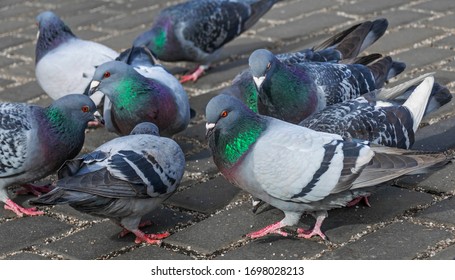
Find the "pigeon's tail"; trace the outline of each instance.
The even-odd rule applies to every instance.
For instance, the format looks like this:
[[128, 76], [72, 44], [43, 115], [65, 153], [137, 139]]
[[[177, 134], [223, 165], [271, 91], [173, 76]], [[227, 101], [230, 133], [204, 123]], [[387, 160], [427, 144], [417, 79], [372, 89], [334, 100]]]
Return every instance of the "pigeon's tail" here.
[[427, 77], [421, 84], [417, 86], [403, 105], [405, 107], [410, 111], [413, 117], [413, 128], [414, 132], [416, 132], [423, 117], [428, 103], [429, 98], [431, 94], [434, 82], [434, 77]]
[[392, 78], [403, 72], [406, 66], [405, 63], [395, 61], [394, 62], [390, 56], [386, 56], [372, 64], [367, 66], [373, 74], [375, 80], [376, 88], [382, 88], [387, 81]]
[[363, 51], [383, 36], [388, 26], [388, 21], [384, 18], [383, 18], [372, 21], [367, 21], [353, 26], [336, 34], [313, 49], [317, 50], [321, 50], [329, 48], [333, 48], [339, 51], [342, 59], [352, 59], [358, 56]]
[[125, 62], [125, 63], [133, 66], [140, 65], [144, 65], [149, 66], [151, 67], [156, 65], [159, 64], [157, 60], [148, 48], [144, 46], [132, 46], [132, 47], [122, 52], [115, 60]]
[[405, 175], [414, 175], [428, 172], [430, 170], [438, 168], [454, 160], [454, 155], [445, 153], [416, 151], [379, 146], [372, 146], [372, 150], [376, 153], [373, 158], [363, 170], [359, 177], [353, 182], [353, 188], [359, 188], [376, 185], [399, 177]]
[[71, 202], [74, 202], [74, 198], [71, 198], [72, 194], [76, 192], [67, 191], [63, 189], [56, 187], [56, 188], [52, 190], [52, 191], [41, 196], [35, 199], [30, 200], [29, 203], [32, 205], [52, 205], [67, 204]]
[[282, 0], [260, 0], [258, 1], [254, 1], [251, 5], [251, 12], [250, 16], [245, 22], [244, 27], [243, 25], [243, 30], [246, 30], [253, 26], [261, 17], [271, 9], [273, 5]]
[[357, 64], [368, 65], [382, 57], [382, 55], [377, 53], [373, 53], [373, 54], [357, 57], [345, 60], [342, 60], [342, 63], [347, 64]]

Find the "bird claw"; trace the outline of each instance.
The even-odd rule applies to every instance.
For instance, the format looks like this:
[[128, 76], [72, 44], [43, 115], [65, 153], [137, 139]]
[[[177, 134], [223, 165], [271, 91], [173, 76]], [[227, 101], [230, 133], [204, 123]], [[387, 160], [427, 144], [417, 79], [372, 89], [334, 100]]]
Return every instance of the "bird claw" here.
[[150, 244], [154, 244], [159, 245], [163, 242], [161, 240], [169, 236], [171, 234], [168, 232], [163, 232], [165, 233], [155, 234], [147, 234], [137, 235], [135, 241], [136, 245], [137, 244], [144, 242]]
[[[142, 228], [148, 226], [153, 225], [153, 222], [151, 221], [145, 221], [141, 222], [138, 226], [138, 228]], [[123, 228], [121, 232], [118, 235], [119, 238], [122, 238], [127, 235], [127, 234], [131, 232], [131, 231], [125, 228]]]
[[6, 202], [5, 206], [4, 204], [4, 209], [13, 211], [18, 217], [23, 217], [24, 214], [29, 216], [33, 216], [42, 215], [45, 213], [42, 211], [37, 210], [35, 207], [29, 208], [24, 208], [18, 205], [11, 200], [9, 198]]
[[305, 230], [301, 228], [298, 228], [297, 231], [297, 237], [300, 238], [309, 239], [314, 236], [319, 236], [324, 240], [328, 240], [327, 236], [318, 228], [317, 229], [316, 227], [311, 230]]
[[359, 197], [358, 197], [349, 202], [346, 206], [349, 207], [355, 206], [356, 205], [362, 201], [364, 202], [364, 203], [367, 207], [371, 207], [371, 204], [369, 202], [368, 196], [361, 196]]
[[190, 81], [196, 82], [198, 79], [198, 78], [202, 76], [205, 71], [208, 67], [201, 65], [195, 70], [195, 71], [190, 74], [187, 75], [183, 75], [179, 80], [182, 84], [187, 82]]
[[273, 234], [273, 233], [281, 235], [285, 237], [289, 234], [281, 230], [282, 226], [279, 221], [278, 223], [272, 224], [264, 228], [254, 232], [248, 234], [245, 236], [252, 239], [256, 239], [265, 236], [269, 234]]

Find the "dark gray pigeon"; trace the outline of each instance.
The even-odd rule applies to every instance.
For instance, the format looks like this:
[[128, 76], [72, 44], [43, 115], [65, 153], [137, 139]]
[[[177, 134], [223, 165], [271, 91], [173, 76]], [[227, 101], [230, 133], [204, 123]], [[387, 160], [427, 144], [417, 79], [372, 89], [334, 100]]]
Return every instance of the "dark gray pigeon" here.
[[95, 71], [95, 67], [105, 62], [113, 60], [118, 56], [117, 52], [101, 44], [91, 41], [83, 40], [75, 36], [68, 26], [54, 13], [50, 11], [46, 11], [39, 14], [36, 18], [37, 24], [39, 29], [36, 47], [35, 72], [37, 81], [44, 91], [54, 100], [68, 94], [77, 93], [84, 93], [88, 87]]
[[183, 76], [180, 82], [195, 81], [208, 69], [210, 64], [217, 56], [221, 47], [238, 36], [257, 22], [278, 0], [247, 0], [243, 1], [231, 0], [191, 0], [163, 9], [155, 19], [151, 29], [139, 35], [134, 41], [134, 46], [147, 46], [158, 59], [165, 61], [194, 61], [202, 64], [192, 74]]
[[288, 64], [281, 62], [271, 51], [260, 49], [253, 52], [249, 59], [249, 64], [252, 75], [258, 90], [259, 98], [266, 108], [268, 115], [293, 123], [298, 123], [313, 114], [322, 110], [325, 106], [356, 98], [361, 95], [383, 87], [386, 81], [402, 72], [406, 66], [402, 63], [396, 62], [389, 57], [385, 57], [369, 65], [355, 64], [345, 64], [325, 62], [304, 62], [297, 64]]
[[178, 144], [171, 139], [157, 136], [158, 128], [152, 123], [138, 125], [132, 130], [131, 135], [116, 138], [100, 146], [92, 152], [66, 162], [58, 172], [58, 179], [55, 189], [31, 202], [36, 205], [68, 204], [76, 210], [96, 216], [110, 219], [124, 229], [120, 234], [120, 237], [131, 231], [136, 237], [135, 243], [145, 242], [152, 244], [157, 244], [170, 233], [146, 234], [138, 228], [151, 223], [146, 221], [141, 222], [142, 217], [153, 210], [175, 192], [183, 176], [185, 164], [184, 154]]
[[[90, 94], [93, 99], [100, 100], [99, 96], [107, 96], [104, 103], [104, 116], [108, 130], [121, 135], [127, 135], [137, 124], [145, 121], [155, 123], [163, 136], [170, 136], [185, 129], [190, 121], [190, 110], [188, 97], [184, 89], [174, 76], [169, 73], [160, 65], [156, 65], [153, 57], [144, 52], [144, 48], [134, 47], [128, 53], [121, 56], [118, 61], [113, 61], [102, 64], [97, 68], [90, 86]], [[148, 55], [149, 60], [145, 59]]]
[[438, 153], [412, 151], [381, 146], [370, 146], [368, 141], [344, 141], [340, 135], [319, 132], [273, 118], [256, 114], [236, 98], [224, 95], [218, 95], [209, 102], [206, 109], [208, 142], [213, 155], [214, 161], [220, 171], [229, 181], [263, 201], [283, 211], [285, 215], [285, 219], [247, 235], [251, 238], [258, 238], [274, 232], [284, 236], [289, 235], [281, 228], [296, 225], [303, 213], [309, 212], [316, 217], [316, 224], [310, 232], [299, 228], [296, 235], [301, 238], [309, 238], [315, 235], [326, 238], [320, 228], [323, 221], [327, 216], [327, 210], [345, 206], [357, 198], [368, 196], [374, 186], [402, 175], [423, 172], [430, 167], [447, 163], [453, 157]]
[[96, 116], [100, 116], [95, 105], [88, 96], [77, 94], [71, 94], [63, 97], [53, 102], [49, 107], [45, 108], [27, 104], [13, 103], [0, 103], [0, 200], [5, 203], [5, 208], [15, 212], [18, 216], [27, 215], [39, 215], [43, 213], [33, 208], [23, 208], [12, 201], [7, 194], [7, 187], [16, 184], [25, 184], [42, 178], [54, 172], [67, 160], [75, 157], [80, 151], [83, 145], [85, 137], [85, 131], [88, 122], [94, 120]]

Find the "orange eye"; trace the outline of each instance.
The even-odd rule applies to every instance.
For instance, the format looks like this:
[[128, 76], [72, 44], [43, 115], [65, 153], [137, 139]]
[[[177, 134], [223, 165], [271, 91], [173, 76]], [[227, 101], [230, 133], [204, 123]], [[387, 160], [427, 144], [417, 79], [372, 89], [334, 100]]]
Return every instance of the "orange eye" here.
[[109, 78], [111, 74], [110, 72], [106, 71], [103, 75], [104, 78]]
[[220, 117], [224, 118], [228, 116], [228, 112], [227, 111], [223, 111], [222, 113], [221, 111]]
[[85, 106], [87, 105], [84, 106], [81, 108], [82, 112], [86, 113], [90, 111], [90, 110], [89, 106]]

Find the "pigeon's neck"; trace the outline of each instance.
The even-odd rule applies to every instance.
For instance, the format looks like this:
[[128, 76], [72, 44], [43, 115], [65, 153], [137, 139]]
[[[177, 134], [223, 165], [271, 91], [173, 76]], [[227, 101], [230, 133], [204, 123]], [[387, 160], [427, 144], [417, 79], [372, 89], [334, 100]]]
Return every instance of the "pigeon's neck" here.
[[137, 109], [137, 103], [141, 101], [141, 96], [148, 96], [150, 89], [150, 85], [146, 79], [138, 74], [133, 76], [126, 76], [121, 79], [116, 86], [114, 90], [115, 95], [109, 96], [113, 101], [113, 105], [117, 111], [121, 110], [127, 113], [134, 113]]
[[64, 23], [60, 23], [64, 25], [53, 25], [43, 30], [40, 30], [39, 37], [37, 41], [36, 50], [36, 63], [46, 54], [60, 45], [72, 39], [76, 38], [76, 37], [69, 28]]
[[254, 116], [249, 116], [241, 119], [235, 126], [225, 131], [222, 130], [214, 132], [213, 139], [209, 142], [211, 146], [216, 145], [216, 149], [211, 149], [220, 153], [215, 157], [217, 165], [223, 169], [232, 169], [240, 163], [242, 159], [248, 152], [251, 146], [255, 144], [258, 139], [266, 128], [266, 120], [256, 115]]

